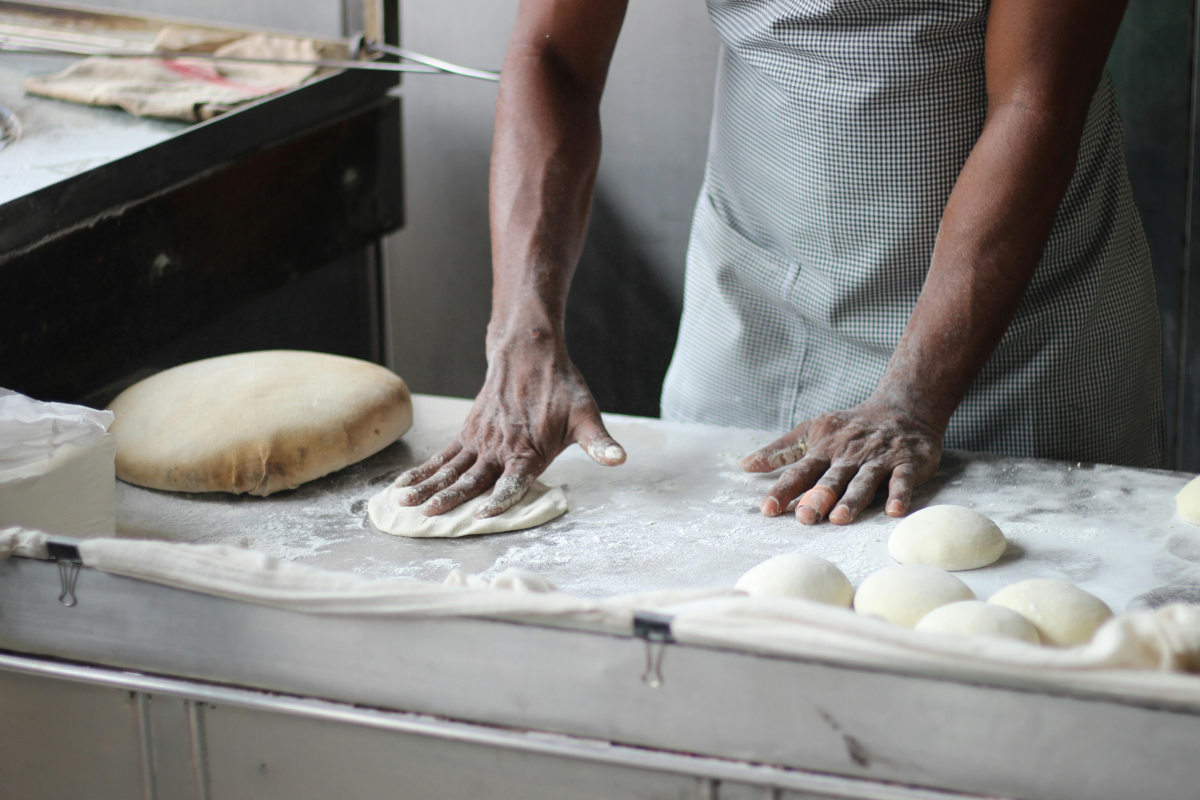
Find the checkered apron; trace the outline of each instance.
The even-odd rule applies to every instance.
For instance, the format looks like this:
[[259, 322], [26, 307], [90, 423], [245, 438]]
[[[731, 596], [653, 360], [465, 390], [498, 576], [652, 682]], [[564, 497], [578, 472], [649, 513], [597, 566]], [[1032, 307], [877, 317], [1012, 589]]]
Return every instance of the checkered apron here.
[[[694, 216], [680, 336], [663, 391], [664, 418], [784, 431], [823, 412], [851, 407], [867, 398], [881, 376], [922, 289], [944, 206], [983, 124], [987, 106], [983, 61], [988, 0], [709, 0], [710, 11], [725, 45], [719, 70], [706, 176]], [[954, 448], [1071, 460], [1157, 466], [1162, 458], [1161, 339], [1148, 246], [1131, 196], [1113, 87], [1106, 74], [1091, 104], [1075, 171], [1038, 267], [1012, 323], [951, 421], [945, 443]]]

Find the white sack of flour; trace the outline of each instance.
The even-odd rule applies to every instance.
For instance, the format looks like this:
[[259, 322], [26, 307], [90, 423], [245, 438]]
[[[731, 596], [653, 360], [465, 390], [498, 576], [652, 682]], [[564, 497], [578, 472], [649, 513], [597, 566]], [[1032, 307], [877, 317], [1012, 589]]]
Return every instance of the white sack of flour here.
[[115, 534], [115, 436], [106, 433], [114, 418], [113, 413], [70, 404], [41, 402], [0, 387], [0, 528], [16, 525], [74, 537], [111, 536]]

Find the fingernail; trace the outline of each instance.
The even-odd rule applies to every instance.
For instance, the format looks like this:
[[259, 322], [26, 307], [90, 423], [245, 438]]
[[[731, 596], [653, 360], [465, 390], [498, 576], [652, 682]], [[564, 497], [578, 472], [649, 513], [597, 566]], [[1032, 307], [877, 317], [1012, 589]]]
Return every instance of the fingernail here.
[[820, 521], [820, 515], [812, 508], [808, 506], [799, 506], [796, 511], [796, 517], [801, 524], [808, 525], [814, 524]]
[[409, 473], [405, 473], [397, 478], [394, 484], [397, 487], [402, 487], [410, 485], [413, 481], [412, 482], [412, 477]]
[[904, 510], [904, 507], [901, 501], [897, 500], [892, 500], [887, 503], [886, 512], [890, 515], [896, 515], [903, 514]]
[[849, 508], [844, 505], [839, 505], [829, 514], [829, 520], [836, 524], [842, 524], [850, 521], [851, 514]]
[[612, 461], [621, 461], [626, 457], [626, 453], [621, 447], [614, 445], [609, 445], [606, 449], [604, 454], [606, 459]]
[[399, 498], [400, 502], [408, 504], [413, 504], [419, 501], [419, 494], [416, 490], [410, 489], [400, 493]]
[[761, 509], [762, 513], [767, 516], [777, 516], [780, 512], [779, 502], [774, 498], [767, 498], [762, 502]]

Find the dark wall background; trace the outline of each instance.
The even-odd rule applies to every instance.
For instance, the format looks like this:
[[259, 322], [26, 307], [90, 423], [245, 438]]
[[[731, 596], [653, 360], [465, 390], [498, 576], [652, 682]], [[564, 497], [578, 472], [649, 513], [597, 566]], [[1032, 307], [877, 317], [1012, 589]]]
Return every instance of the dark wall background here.
[[1108, 63], [1120, 104], [1131, 183], [1151, 245], [1163, 328], [1167, 466], [1200, 472], [1200, 427], [1196, 426], [1200, 389], [1200, 346], [1187, 347], [1188, 340], [1200, 336], [1200, 327], [1187, 325], [1188, 249], [1186, 217], [1190, 187], [1193, 77], [1192, 66], [1194, 0], [1131, 0]]

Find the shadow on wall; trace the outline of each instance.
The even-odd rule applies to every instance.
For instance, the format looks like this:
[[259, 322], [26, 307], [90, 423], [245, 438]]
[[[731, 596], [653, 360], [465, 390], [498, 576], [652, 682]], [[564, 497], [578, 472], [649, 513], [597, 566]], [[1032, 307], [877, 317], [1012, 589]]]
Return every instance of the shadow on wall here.
[[598, 187], [595, 195], [588, 236], [567, 300], [566, 334], [570, 355], [587, 382], [602, 412], [659, 417], [661, 388], [675, 346], [681, 309], [655, 278], [648, 259], [634, 248], [634, 238], [626, 231], [612, 203]]

